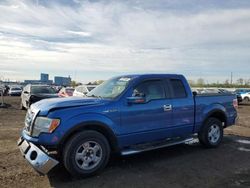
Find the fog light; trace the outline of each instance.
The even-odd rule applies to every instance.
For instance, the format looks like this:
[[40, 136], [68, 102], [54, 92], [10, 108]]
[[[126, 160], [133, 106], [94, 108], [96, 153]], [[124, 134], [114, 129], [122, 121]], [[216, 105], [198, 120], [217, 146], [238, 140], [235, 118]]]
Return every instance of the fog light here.
[[31, 160], [35, 160], [37, 157], [37, 152], [36, 151], [32, 151], [30, 155], [30, 158]]

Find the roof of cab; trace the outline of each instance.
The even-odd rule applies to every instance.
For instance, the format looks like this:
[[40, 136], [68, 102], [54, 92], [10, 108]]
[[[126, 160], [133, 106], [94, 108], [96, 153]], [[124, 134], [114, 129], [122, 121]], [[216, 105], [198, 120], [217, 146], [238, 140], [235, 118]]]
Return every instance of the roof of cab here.
[[127, 74], [129, 75], [125, 75], [117, 76], [118, 77], [126, 77], [139, 78], [143, 78], [158, 77], [183, 77], [183, 75], [179, 74]]

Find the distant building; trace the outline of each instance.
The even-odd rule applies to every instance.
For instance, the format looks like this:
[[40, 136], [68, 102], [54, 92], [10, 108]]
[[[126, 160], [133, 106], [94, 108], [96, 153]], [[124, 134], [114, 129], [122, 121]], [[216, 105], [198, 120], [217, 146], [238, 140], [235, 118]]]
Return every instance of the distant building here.
[[[41, 73], [40, 76], [40, 80], [26, 80], [25, 79], [24, 84], [42, 84], [51, 85], [53, 84], [53, 80], [49, 80], [49, 74], [43, 73]], [[54, 84], [60, 86], [70, 86], [71, 84], [71, 80], [70, 76], [68, 77], [55, 76], [54, 79]]]
[[27, 84], [43, 84], [52, 85], [53, 84], [53, 80], [49, 80], [49, 74], [43, 73], [41, 73], [40, 76], [40, 80], [24, 80], [24, 83]]
[[41, 83], [51, 85], [53, 84], [53, 80], [49, 80], [49, 74], [43, 73], [41, 73], [40, 78]]
[[60, 86], [70, 86], [71, 84], [71, 79], [69, 75], [69, 77], [65, 77], [55, 76], [54, 79], [54, 84]]
[[49, 78], [49, 74], [41, 73], [40, 77], [40, 81], [43, 82], [48, 82]]
[[39, 80], [24, 80], [24, 83], [27, 84], [41, 84], [41, 81]]

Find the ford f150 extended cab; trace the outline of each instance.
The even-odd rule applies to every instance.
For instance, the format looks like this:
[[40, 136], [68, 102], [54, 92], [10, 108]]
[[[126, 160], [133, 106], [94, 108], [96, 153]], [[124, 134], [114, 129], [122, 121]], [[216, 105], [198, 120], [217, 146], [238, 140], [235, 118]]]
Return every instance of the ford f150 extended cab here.
[[[206, 147], [216, 147], [221, 143], [223, 136], [223, 129], [234, 124], [237, 119], [237, 100], [235, 95], [227, 94], [198, 95], [192, 92], [188, 83], [183, 75], [165, 74], [146, 74], [142, 75], [128, 75], [115, 77], [105, 82], [90, 92], [86, 98], [75, 97], [47, 99], [32, 104], [26, 115], [24, 128], [19, 139], [18, 144], [22, 154], [31, 165], [39, 172], [43, 174], [47, 173], [56, 165], [61, 162], [72, 175], [86, 177], [100, 172], [107, 164], [112, 153], [119, 153], [122, 155], [127, 155], [178, 144], [191, 140], [194, 136], [198, 135], [200, 143]], [[51, 155], [56, 153], [55, 158]]]

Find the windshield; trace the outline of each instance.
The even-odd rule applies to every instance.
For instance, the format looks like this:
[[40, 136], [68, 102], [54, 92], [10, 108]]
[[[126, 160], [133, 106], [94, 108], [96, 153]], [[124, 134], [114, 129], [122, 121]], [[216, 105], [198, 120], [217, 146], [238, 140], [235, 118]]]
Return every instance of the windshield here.
[[52, 87], [46, 86], [32, 86], [31, 89], [31, 93], [36, 94], [37, 93], [52, 94], [56, 93], [56, 92]]
[[106, 81], [91, 91], [86, 95], [89, 97], [93, 97], [108, 98], [113, 99], [117, 97], [119, 95], [125, 90], [128, 85], [128, 84], [131, 79], [130, 77], [117, 77], [119, 78], [114, 78]]

